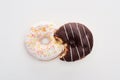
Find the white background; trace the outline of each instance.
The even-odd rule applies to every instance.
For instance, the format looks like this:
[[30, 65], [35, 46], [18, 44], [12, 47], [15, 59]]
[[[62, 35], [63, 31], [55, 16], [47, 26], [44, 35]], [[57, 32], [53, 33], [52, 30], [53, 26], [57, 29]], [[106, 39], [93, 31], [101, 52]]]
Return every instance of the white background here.
[[[118, 0], [0, 0], [0, 80], [120, 80], [120, 27], [120, 1]], [[69, 63], [63, 62], [58, 59], [48, 62], [42, 62], [37, 60], [30, 56], [29, 56], [24, 47], [24, 36], [31, 26], [33, 24], [42, 21], [48, 21], [56, 23], [59, 26], [65, 24], [63, 23], [72, 22], [79, 22], [84, 24], [92, 31], [94, 39], [94, 44], [93, 49], [90, 55], [88, 55], [85, 59], [71, 63]]]

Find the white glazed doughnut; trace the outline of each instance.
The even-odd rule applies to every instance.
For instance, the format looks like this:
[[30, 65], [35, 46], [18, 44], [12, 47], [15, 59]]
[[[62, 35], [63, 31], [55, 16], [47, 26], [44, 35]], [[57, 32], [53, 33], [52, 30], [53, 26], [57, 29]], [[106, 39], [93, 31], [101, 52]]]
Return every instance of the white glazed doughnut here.
[[39, 60], [45, 60], [43, 61], [50, 60], [51, 60], [55, 58], [61, 54], [64, 50], [64, 45], [61, 44], [56, 42], [56, 41], [54, 37], [54, 32], [57, 30], [53, 28], [55, 26], [52, 24], [39, 24], [39, 25], [31, 27], [30, 31], [26, 36], [25, 41], [25, 45], [26, 47], [28, 52], [33, 56]]

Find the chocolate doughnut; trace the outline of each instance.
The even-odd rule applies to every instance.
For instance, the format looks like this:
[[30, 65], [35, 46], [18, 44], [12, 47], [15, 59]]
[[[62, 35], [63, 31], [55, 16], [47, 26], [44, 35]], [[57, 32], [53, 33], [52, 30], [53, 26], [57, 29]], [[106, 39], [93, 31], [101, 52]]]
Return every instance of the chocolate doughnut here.
[[66, 48], [63, 54], [61, 54], [60, 59], [60, 60], [69, 62], [78, 60], [83, 58], [88, 55], [91, 51], [93, 46], [93, 37], [91, 32], [85, 25], [78, 23], [68, 23], [62, 26], [55, 32], [54, 36], [55, 38], [59, 38], [64, 42], [61, 44], [67, 44]]

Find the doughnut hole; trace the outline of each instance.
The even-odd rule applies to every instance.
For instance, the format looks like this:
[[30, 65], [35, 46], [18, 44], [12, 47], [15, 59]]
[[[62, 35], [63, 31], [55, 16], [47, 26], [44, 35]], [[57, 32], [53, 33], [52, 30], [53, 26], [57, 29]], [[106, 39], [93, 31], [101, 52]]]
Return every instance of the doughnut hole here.
[[45, 37], [41, 39], [40, 42], [41, 44], [46, 45], [50, 43], [50, 39], [47, 37]]
[[49, 34], [45, 34], [44, 36], [40, 35], [37, 36], [38, 40], [39, 40], [40, 44], [44, 45], [48, 45], [52, 40], [50, 36], [49, 38]]

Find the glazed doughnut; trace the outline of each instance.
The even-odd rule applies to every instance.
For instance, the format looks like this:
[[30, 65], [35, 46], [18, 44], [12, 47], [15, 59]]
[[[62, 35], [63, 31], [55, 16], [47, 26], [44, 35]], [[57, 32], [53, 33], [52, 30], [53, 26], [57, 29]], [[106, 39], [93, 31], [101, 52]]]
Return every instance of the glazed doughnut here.
[[64, 50], [64, 46], [60, 43], [56, 42], [56, 41], [53, 35], [55, 34], [53, 33], [57, 30], [53, 28], [55, 26], [52, 24], [41, 24], [37, 26], [33, 26], [30, 30], [30, 31], [27, 35], [25, 41], [25, 45], [27, 49], [28, 52], [33, 56], [39, 60], [46, 60], [44, 61], [49, 60], [51, 60], [55, 58], [61, 54]]
[[67, 44], [67, 46], [65, 52], [64, 51], [63, 55], [60, 56], [60, 60], [64, 61], [68, 61], [69, 62], [78, 60], [83, 58], [89, 54], [91, 52], [93, 44], [93, 37], [91, 32], [85, 25], [78, 23], [68, 23], [62, 26], [55, 32], [54, 36], [60, 38], [63, 42], [63, 44]]

